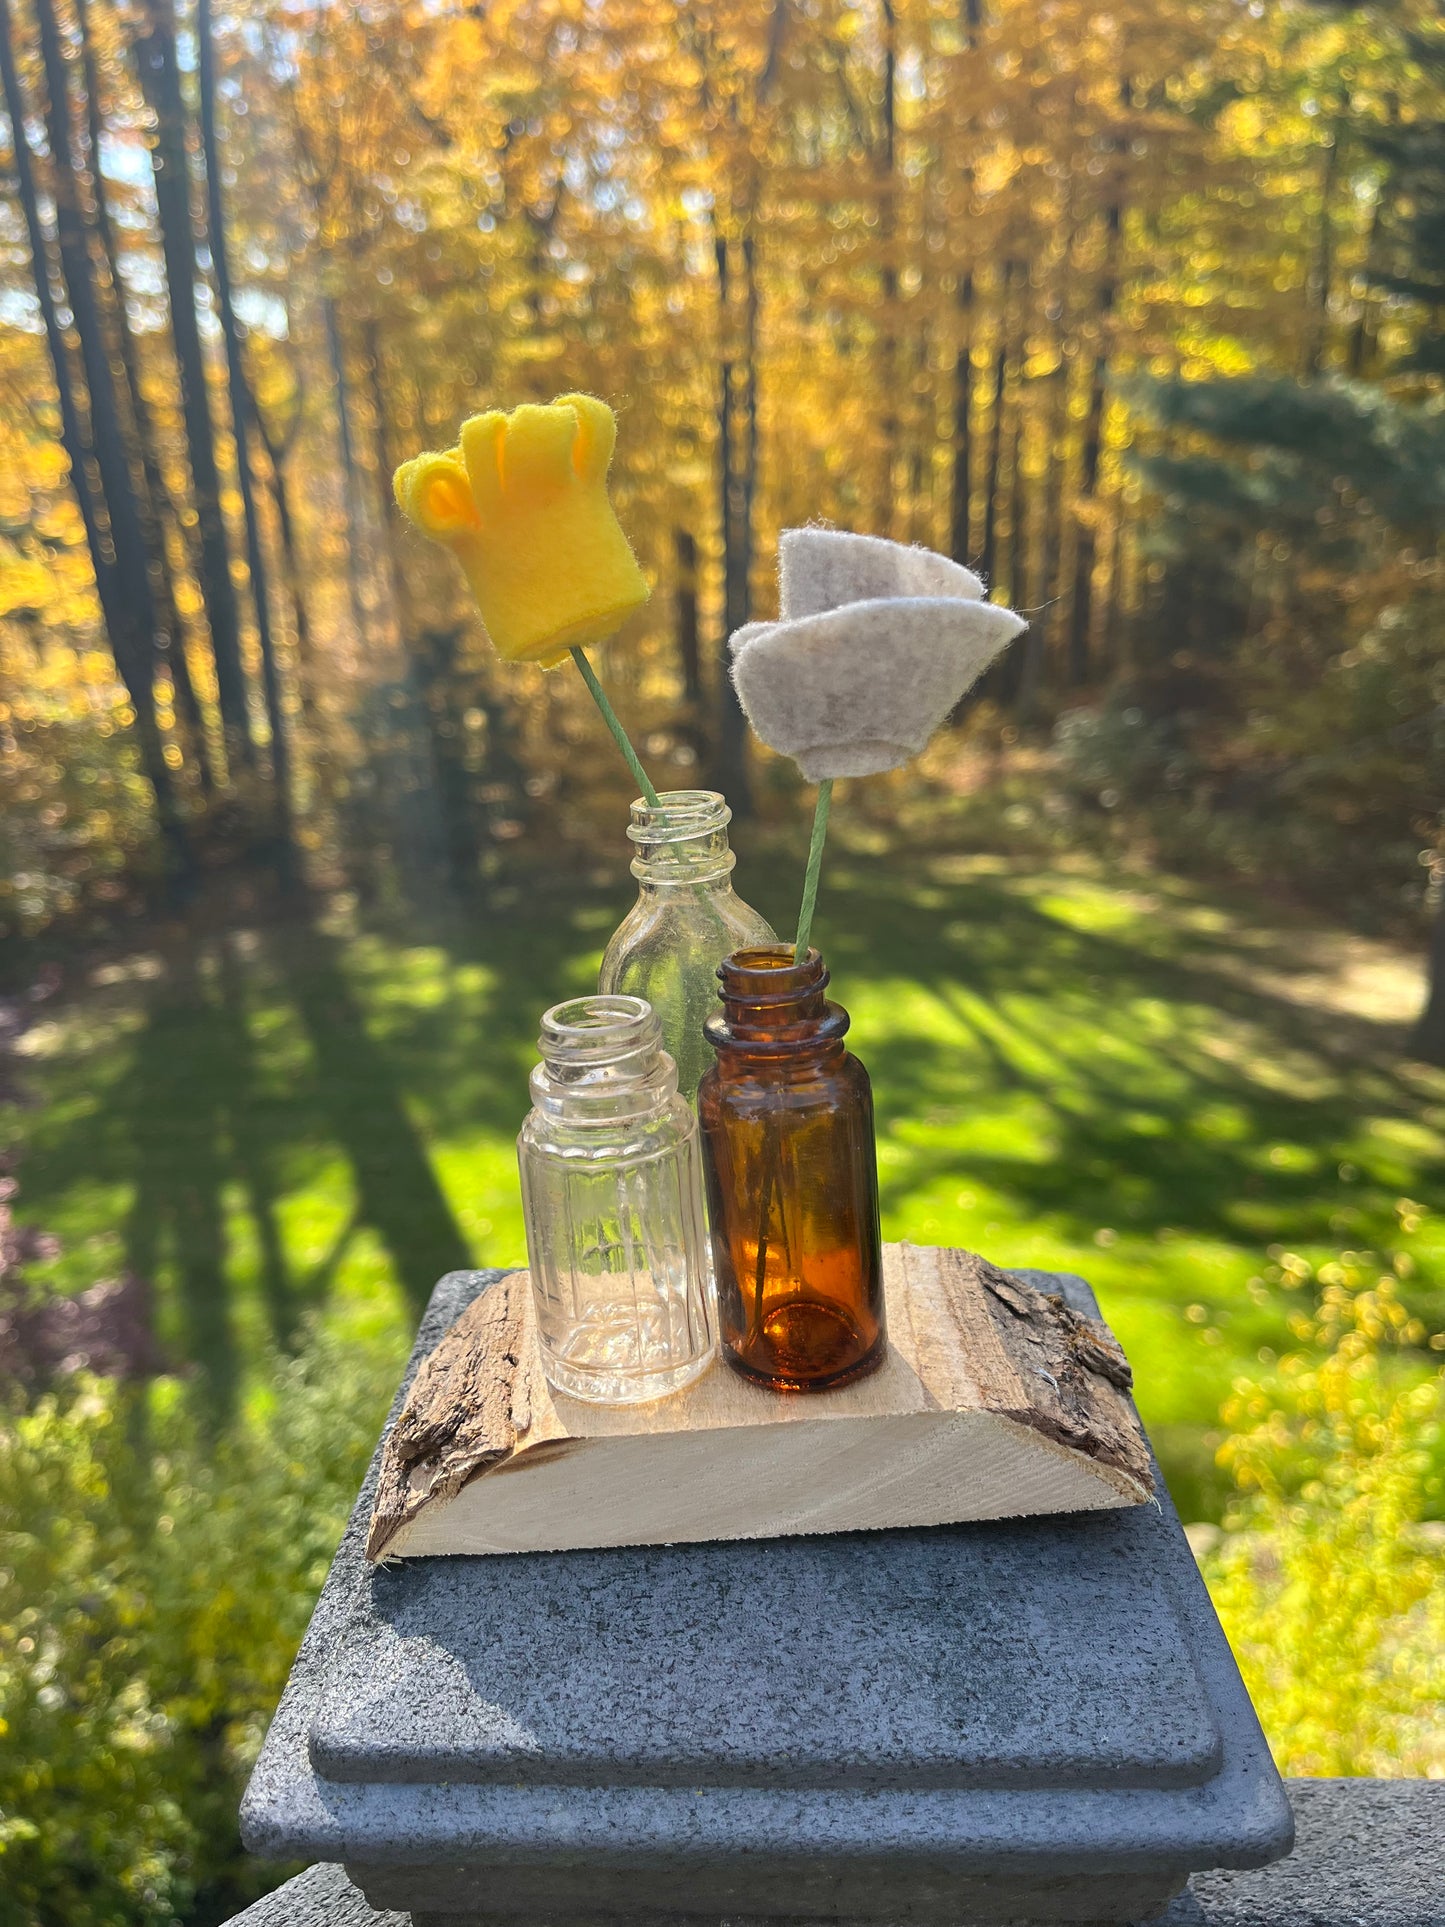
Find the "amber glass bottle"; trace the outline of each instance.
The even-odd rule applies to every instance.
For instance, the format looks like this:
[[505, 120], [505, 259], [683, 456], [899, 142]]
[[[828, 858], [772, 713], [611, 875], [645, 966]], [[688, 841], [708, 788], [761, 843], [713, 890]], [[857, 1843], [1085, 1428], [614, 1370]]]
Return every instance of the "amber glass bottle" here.
[[788, 946], [738, 950], [718, 968], [723, 1006], [705, 1025], [718, 1062], [704, 1076], [698, 1095], [722, 1336], [728, 1361], [744, 1375], [779, 1390], [822, 1391], [860, 1377], [882, 1361], [886, 1347], [872, 1097], [867, 1071], [843, 1046], [849, 1015], [824, 997], [829, 975], [816, 949], [797, 965]]

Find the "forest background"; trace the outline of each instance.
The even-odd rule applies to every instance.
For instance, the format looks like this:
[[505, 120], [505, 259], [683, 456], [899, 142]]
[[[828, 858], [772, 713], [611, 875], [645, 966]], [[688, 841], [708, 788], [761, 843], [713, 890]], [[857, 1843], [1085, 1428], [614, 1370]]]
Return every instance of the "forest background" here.
[[843, 790], [820, 927], [879, 1089], [887, 1229], [1090, 1272], [1137, 1364], [1145, 1413], [1282, 1762], [1296, 1771], [1445, 1772], [1442, 1376], [1445, 1312], [1445, 940], [1445, 32], [1430, 0], [770, 0], [384, 0], [341, 7], [290, 0], [0, 0], [0, 889], [8, 1204], [0, 1199], [0, 1921], [217, 1921], [256, 1884], [234, 1841], [234, 1804], [427, 1289], [441, 1269], [519, 1250], [511, 1152], [537, 1007], [586, 983], [623, 905], [626, 780], [576, 678], [502, 664], [486, 646], [458, 573], [393, 514], [390, 470], [480, 407], [590, 389], [620, 411], [614, 495], [655, 594], [598, 663], [659, 784], [716, 783], [735, 806], [746, 893], [786, 923], [805, 808], [791, 768], [750, 746], [724, 671], [726, 634], [772, 603], [778, 529], [809, 518], [925, 543], [972, 564], [1032, 625], [916, 769]]

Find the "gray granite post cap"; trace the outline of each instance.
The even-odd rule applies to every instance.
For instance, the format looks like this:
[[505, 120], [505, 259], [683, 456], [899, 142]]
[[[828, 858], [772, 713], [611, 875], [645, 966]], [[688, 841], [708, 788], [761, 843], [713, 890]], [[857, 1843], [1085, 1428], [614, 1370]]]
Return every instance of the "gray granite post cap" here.
[[[243, 1838], [263, 1856], [345, 1861], [375, 1902], [534, 1916], [583, 1910], [744, 1914], [951, 1918], [963, 1893], [1012, 1890], [1038, 1912], [1076, 1921], [1110, 1881], [1120, 1905], [1166, 1900], [1194, 1869], [1265, 1864], [1288, 1850], [1293, 1826], [1280, 1781], [1169, 1502], [1091, 1515], [731, 1544], [411, 1561], [392, 1571], [369, 1568], [361, 1557], [374, 1465], [244, 1800]], [[465, 1305], [500, 1272], [443, 1279], [424, 1321], [411, 1370]], [[1098, 1313], [1083, 1281], [1035, 1274], [1082, 1310]]]
[[[1338, 1779], [1289, 1781], [1287, 1790], [1298, 1820], [1298, 1844], [1288, 1859], [1257, 1870], [1199, 1874], [1157, 1920], [1153, 1927], [1445, 1927], [1445, 1781]], [[411, 1915], [374, 1911], [337, 1864], [314, 1866], [235, 1918], [229, 1927], [413, 1927]], [[677, 1927], [702, 1927], [696, 1916], [678, 1919]], [[748, 1927], [735, 1919], [726, 1927]], [[470, 1927], [463, 1917], [453, 1927]]]

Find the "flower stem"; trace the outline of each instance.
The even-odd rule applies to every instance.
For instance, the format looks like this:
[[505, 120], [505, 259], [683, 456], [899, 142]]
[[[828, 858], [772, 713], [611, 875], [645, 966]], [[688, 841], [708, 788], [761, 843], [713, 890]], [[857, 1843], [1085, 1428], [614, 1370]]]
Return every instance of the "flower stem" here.
[[[649, 807], [653, 809], [661, 809], [661, 799], [651, 782], [606, 695], [582, 647], [573, 646], [570, 652], [608, 728], [623, 756]], [[692, 885], [694, 890], [709, 912], [720, 930], [726, 931], [726, 926], [717, 908], [702, 885]], [[668, 845], [676, 853], [681, 854], [677, 845]]]
[[583, 649], [579, 646], [573, 646], [570, 653], [631, 772], [647, 804], [653, 809], [660, 808], [660, 799], [607, 697]]
[[807, 954], [818, 892], [821, 863], [830, 812], [833, 779], [824, 779], [819, 785], [806, 870], [794, 955], [795, 964], [803, 962]]

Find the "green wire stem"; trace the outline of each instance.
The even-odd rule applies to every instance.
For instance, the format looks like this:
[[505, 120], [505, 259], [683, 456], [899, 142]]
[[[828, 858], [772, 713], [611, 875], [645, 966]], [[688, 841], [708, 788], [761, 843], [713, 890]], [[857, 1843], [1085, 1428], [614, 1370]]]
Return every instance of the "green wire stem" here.
[[794, 964], [802, 963], [807, 954], [818, 891], [822, 855], [827, 832], [834, 779], [824, 779], [819, 785], [804, 883], [794, 954]]
[[572, 646], [570, 653], [631, 772], [647, 804], [654, 809], [660, 807], [660, 799], [608, 699], [583, 649], [579, 646]]
[[[573, 645], [570, 653], [649, 807], [655, 809], [661, 809], [660, 796], [653, 786], [605, 693], [583, 649]], [[701, 885], [692, 885], [694, 890], [720, 929], [725, 931], [726, 927], [716, 906]], [[667, 845], [676, 852], [678, 845]]]

